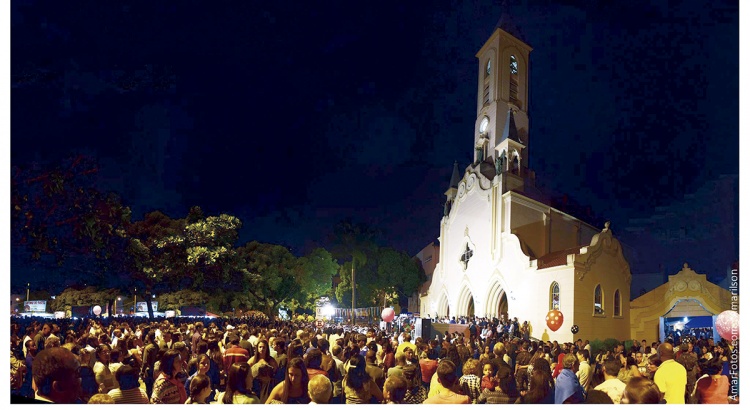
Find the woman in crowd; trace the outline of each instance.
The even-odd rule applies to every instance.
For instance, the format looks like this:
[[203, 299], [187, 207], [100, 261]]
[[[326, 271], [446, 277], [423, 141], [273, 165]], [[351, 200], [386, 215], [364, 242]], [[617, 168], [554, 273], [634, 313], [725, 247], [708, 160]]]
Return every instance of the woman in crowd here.
[[197, 374], [192, 379], [189, 386], [189, 396], [185, 403], [186, 404], [207, 404], [207, 400], [212, 390], [209, 378], [204, 374]]
[[662, 362], [659, 358], [657, 354], [654, 354], [649, 356], [648, 360], [647, 371], [647, 376], [646, 376], [649, 380], [653, 380], [655, 374]]
[[182, 364], [182, 360], [179, 354], [176, 350], [170, 349], [165, 352], [161, 359], [159, 376], [154, 382], [152, 394], [150, 399], [152, 404], [184, 404], [187, 399], [187, 393], [185, 389], [184, 384], [180, 383], [176, 376], [181, 370]]
[[209, 379], [212, 389], [207, 399], [209, 402], [214, 400], [215, 392], [213, 389], [214, 387], [218, 387], [219, 383], [218, 373], [215, 372], [216, 379], [214, 380], [209, 373], [211, 366], [211, 362], [207, 355], [203, 354], [200, 354], [194, 359], [197, 363], [197, 367], [194, 373], [189, 376], [185, 383], [185, 387], [188, 391], [191, 385], [192, 379], [198, 375], [205, 375]]
[[403, 377], [406, 381], [407, 387], [403, 400], [404, 403], [409, 404], [422, 404], [427, 398], [427, 388], [422, 383], [421, 377], [414, 364], [408, 364], [402, 369]]
[[730, 386], [728, 377], [722, 374], [723, 363], [721, 357], [717, 356], [703, 363], [702, 372], [708, 376], [698, 380], [695, 387], [694, 402], [701, 404], [728, 404], [729, 388]]
[[307, 392], [309, 379], [308, 374], [303, 361], [302, 357], [294, 357], [289, 360], [287, 367], [285, 379], [273, 388], [265, 404], [277, 403], [292, 404], [306, 404], [310, 402]]
[[632, 378], [626, 386], [621, 399], [621, 404], [658, 404], [662, 402], [662, 394], [654, 383], [646, 378]]
[[395, 366], [395, 351], [393, 345], [390, 341], [386, 340], [386, 341], [383, 345], [383, 365], [382, 367], [386, 375], [389, 369]]
[[346, 365], [347, 372], [344, 381], [344, 393], [347, 404], [366, 404], [374, 402], [379, 404], [383, 399], [382, 392], [366, 371], [366, 366], [364, 358], [358, 354], [352, 356]]
[[621, 365], [622, 366], [618, 374], [618, 379], [620, 379], [623, 383], [627, 384], [633, 377], [642, 377], [642, 376], [635, 362], [633, 356], [621, 353], [618, 354]]
[[253, 376], [249, 364], [245, 362], [232, 364], [229, 370], [225, 392], [221, 394], [218, 401], [224, 404], [260, 404], [259, 398], [253, 394], [252, 389]]
[[119, 387], [113, 373], [112, 372], [109, 367], [110, 363], [110, 355], [111, 351], [109, 346], [106, 344], [100, 344], [96, 349], [96, 360], [93, 369], [97, 385], [100, 386], [99, 393], [107, 393], [111, 390]]
[[472, 404], [476, 404], [481, 392], [480, 388], [481, 382], [479, 375], [480, 370], [479, 361], [472, 358], [469, 358], [464, 364], [462, 371], [463, 375], [459, 379], [459, 384], [463, 394], [468, 396]]
[[542, 358], [538, 358], [533, 363], [533, 370], [530, 379], [528, 390], [523, 398], [523, 403], [530, 404], [553, 404], [555, 395], [554, 379], [552, 377], [549, 362]]
[[275, 372], [278, 367], [278, 364], [274, 358], [270, 356], [270, 351], [268, 341], [265, 339], [260, 339], [257, 344], [254, 356], [249, 359], [248, 363], [254, 370], [253, 372], [254, 376], [257, 375], [257, 369], [263, 366], [267, 365], [272, 367]]

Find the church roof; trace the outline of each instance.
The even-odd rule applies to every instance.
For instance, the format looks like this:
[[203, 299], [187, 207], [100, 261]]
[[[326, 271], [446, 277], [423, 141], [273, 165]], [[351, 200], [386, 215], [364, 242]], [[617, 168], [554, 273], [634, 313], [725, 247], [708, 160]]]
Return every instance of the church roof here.
[[458, 188], [458, 185], [461, 179], [460, 176], [459, 166], [457, 161], [455, 161], [453, 170], [450, 182], [449, 189], [452, 188]]
[[508, 0], [504, 0], [502, 6], [502, 10], [501, 15], [496, 25], [496, 28], [499, 28], [510, 34], [520, 40], [526, 43], [525, 37], [520, 29], [513, 22], [513, 20], [510, 14], [510, 8]]
[[578, 246], [575, 247], [553, 252], [550, 253], [538, 258], [537, 265], [537, 269], [543, 269], [555, 266], [561, 266], [567, 264], [567, 256], [573, 254], [579, 254], [581, 249], [585, 246]]
[[518, 135], [517, 127], [516, 126], [512, 109], [509, 109], [507, 117], [503, 131], [501, 136], [500, 143], [506, 139], [510, 139], [520, 143], [524, 143], [520, 139]]

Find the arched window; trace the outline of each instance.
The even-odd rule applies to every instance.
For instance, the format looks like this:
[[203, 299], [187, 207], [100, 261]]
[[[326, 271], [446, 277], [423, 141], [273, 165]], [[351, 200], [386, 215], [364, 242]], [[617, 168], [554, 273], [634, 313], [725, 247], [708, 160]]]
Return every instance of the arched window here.
[[621, 300], [620, 293], [619, 289], [615, 291], [614, 296], [614, 316], [618, 316], [617, 317], [621, 316]]
[[515, 56], [511, 54], [509, 66], [510, 64], [509, 98], [510, 102], [519, 105], [518, 98], [518, 64]]
[[560, 291], [558, 282], [553, 282], [550, 287], [550, 295], [549, 310], [560, 310]]
[[603, 303], [603, 298], [601, 285], [597, 285], [595, 289], [594, 296], [594, 314], [598, 315], [602, 315], [604, 314]]
[[486, 64], [485, 71], [485, 78], [489, 76], [491, 73], [491, 61], [492, 60], [488, 59]]

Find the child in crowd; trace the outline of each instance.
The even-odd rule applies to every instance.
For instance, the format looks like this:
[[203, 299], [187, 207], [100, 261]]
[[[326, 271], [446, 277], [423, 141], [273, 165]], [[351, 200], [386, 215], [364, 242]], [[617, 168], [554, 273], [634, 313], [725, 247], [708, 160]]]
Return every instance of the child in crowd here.
[[491, 363], [485, 363], [483, 367], [483, 376], [481, 382], [481, 390], [487, 389], [492, 390], [498, 386], [497, 380], [493, 375], [493, 367]]

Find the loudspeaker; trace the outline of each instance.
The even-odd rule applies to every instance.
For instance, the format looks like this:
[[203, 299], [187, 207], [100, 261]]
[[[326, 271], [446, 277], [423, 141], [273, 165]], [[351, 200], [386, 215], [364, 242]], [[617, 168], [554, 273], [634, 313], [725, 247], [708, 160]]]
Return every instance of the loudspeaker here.
[[421, 318], [416, 318], [414, 321], [415, 329], [415, 333], [414, 338], [421, 337], [424, 341], [428, 341], [433, 337], [432, 324], [431, 319]]

